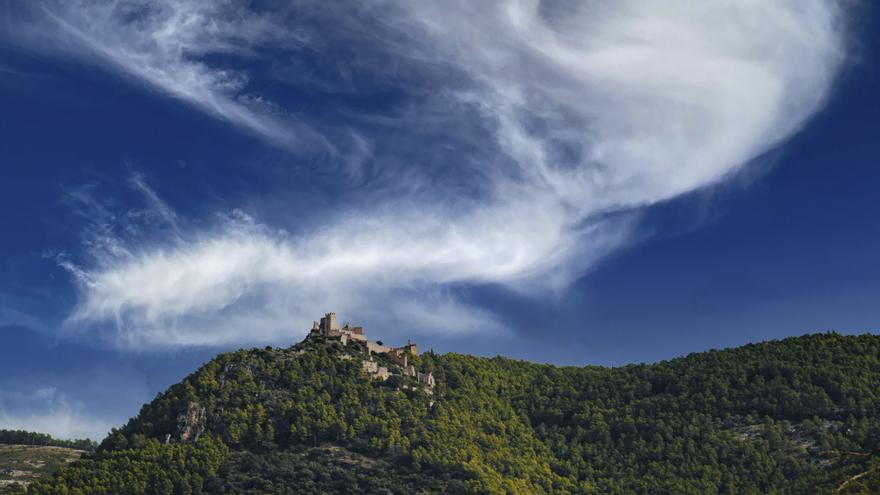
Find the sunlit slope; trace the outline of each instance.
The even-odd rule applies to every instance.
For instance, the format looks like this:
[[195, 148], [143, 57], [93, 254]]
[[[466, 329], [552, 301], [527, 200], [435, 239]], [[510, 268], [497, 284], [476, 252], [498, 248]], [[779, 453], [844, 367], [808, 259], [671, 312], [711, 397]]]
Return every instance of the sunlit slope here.
[[357, 345], [312, 339], [289, 349], [251, 349], [220, 355], [142, 408], [138, 416], [106, 439], [97, 452], [46, 482], [33, 485], [30, 493], [596, 493], [758, 494], [873, 493], [880, 491], [876, 469], [880, 439], [880, 337], [819, 334], [696, 354], [658, 364], [621, 367], [556, 367], [500, 358], [423, 354], [412, 360], [414, 366], [437, 377], [432, 395], [409, 377], [394, 375], [383, 381], [369, 377], [363, 369], [364, 350]]

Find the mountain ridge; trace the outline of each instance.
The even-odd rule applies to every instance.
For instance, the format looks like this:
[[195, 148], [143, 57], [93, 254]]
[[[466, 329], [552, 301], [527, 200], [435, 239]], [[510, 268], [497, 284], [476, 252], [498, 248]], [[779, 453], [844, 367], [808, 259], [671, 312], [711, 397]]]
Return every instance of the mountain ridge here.
[[[245, 349], [217, 356], [141, 409], [139, 414], [104, 440], [96, 452], [46, 482], [33, 484], [28, 493], [60, 493], [88, 485], [90, 494], [137, 488], [144, 477], [167, 488], [155, 493], [818, 493], [871, 493], [880, 487], [876, 470], [880, 457], [880, 337], [869, 334], [854, 336], [823, 333], [696, 353], [666, 361], [620, 367], [561, 367], [499, 357], [483, 358], [454, 353], [410, 355], [406, 364], [437, 378], [430, 395], [419, 381], [401, 372], [379, 380], [365, 369], [362, 358], [381, 359], [364, 351], [360, 342], [311, 337], [290, 348]], [[141, 478], [117, 466], [140, 465]]]

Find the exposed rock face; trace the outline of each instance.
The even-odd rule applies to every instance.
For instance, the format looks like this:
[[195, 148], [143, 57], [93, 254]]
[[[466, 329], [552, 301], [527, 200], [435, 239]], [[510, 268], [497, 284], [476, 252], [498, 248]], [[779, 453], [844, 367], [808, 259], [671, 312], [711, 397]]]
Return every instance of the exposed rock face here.
[[187, 410], [178, 415], [177, 422], [177, 426], [178, 438], [181, 443], [195, 443], [206, 428], [206, 409], [195, 402], [188, 403]]

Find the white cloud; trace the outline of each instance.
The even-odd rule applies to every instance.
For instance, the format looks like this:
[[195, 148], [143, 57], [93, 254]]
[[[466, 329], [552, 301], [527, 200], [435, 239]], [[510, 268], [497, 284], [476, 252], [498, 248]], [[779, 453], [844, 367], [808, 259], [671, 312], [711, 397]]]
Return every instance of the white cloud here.
[[32, 2], [30, 12], [20, 13], [13, 23], [7, 18], [8, 35], [14, 40], [34, 47], [69, 54], [90, 62], [102, 64], [151, 88], [195, 106], [207, 113], [257, 135], [277, 146], [292, 150], [315, 150], [335, 153], [335, 147], [313, 128], [299, 120], [293, 113], [283, 111], [272, 103], [248, 91], [248, 77], [245, 72], [206, 62], [203, 57], [213, 55], [245, 56], [265, 45], [282, 42], [293, 47], [301, 42], [298, 35], [282, 28], [271, 14], [256, 14], [236, 2], [199, 0], [181, 1], [114, 0], [101, 2], [76, 0], [61, 2], [50, 1]]
[[155, 212], [159, 218], [176, 233], [179, 233], [178, 219], [176, 212], [159, 197], [152, 188], [149, 187], [141, 174], [135, 173], [129, 180], [129, 185], [143, 196], [150, 212]]
[[6, 392], [0, 392], [0, 429], [24, 430], [50, 434], [54, 437], [64, 439], [76, 439], [89, 438], [99, 441], [104, 438], [113, 425], [107, 421], [96, 418], [84, 412], [84, 405], [70, 401], [53, 387], [45, 387], [26, 394]]
[[[429, 104], [432, 112], [447, 112], [451, 139], [471, 143], [466, 125], [457, 133], [456, 122], [475, 110], [494, 141], [448, 165], [464, 174], [477, 170], [476, 195], [441, 186], [383, 201], [359, 204], [317, 229], [292, 236], [240, 217], [163, 243], [123, 247], [124, 257], [103, 251], [85, 266], [69, 265], [85, 281], [75, 322], [114, 321], [121, 341], [133, 345], [201, 344], [275, 339], [293, 325], [302, 329], [314, 312], [335, 307], [354, 315], [383, 311], [375, 318], [410, 322], [414, 328], [499, 328], [492, 315], [460, 304], [455, 291], [464, 284], [491, 283], [531, 291], [560, 290], [626, 239], [636, 209], [714, 184], [796, 132], [822, 106], [843, 58], [842, 14], [835, 3], [817, 0], [701, 2], [540, 2], [533, 0], [482, 2], [446, 0], [392, 5], [379, 1], [362, 10], [334, 12], [348, 31], [339, 36], [384, 54], [443, 88]], [[119, 1], [106, 4], [78, 3], [49, 9], [54, 20], [79, 43], [131, 76], [272, 141], [299, 147], [296, 128], [311, 136], [311, 123], [276, 117], [277, 107], [253, 107], [244, 97], [248, 74], [199, 61], [200, 54], [223, 53], [246, 57], [268, 56], [265, 47], [286, 48], [302, 42], [317, 50], [323, 45], [298, 31], [295, 16], [244, 13], [235, 3], [191, 1], [149, 3]], [[147, 198], [174, 226], [181, 221], [157, 197]], [[359, 135], [357, 148], [381, 163], [384, 157]], [[459, 74], [447, 88], [436, 74]], [[397, 182], [404, 191], [418, 169]], [[396, 123], [402, 129], [416, 125], [411, 116]]]

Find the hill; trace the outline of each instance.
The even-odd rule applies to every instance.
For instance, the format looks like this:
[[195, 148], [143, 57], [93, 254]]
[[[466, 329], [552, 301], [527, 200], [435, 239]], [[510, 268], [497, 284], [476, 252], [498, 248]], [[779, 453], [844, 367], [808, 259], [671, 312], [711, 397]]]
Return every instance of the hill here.
[[8, 494], [20, 492], [22, 488], [33, 482], [50, 476], [58, 471], [60, 467], [79, 459], [84, 451], [66, 447], [29, 445], [0, 444], [0, 494]]
[[[132, 493], [382, 493], [389, 494], [448, 493], [534, 494], [541, 493], [809, 494], [880, 492], [880, 337], [819, 334], [696, 354], [662, 363], [621, 367], [556, 367], [506, 359], [427, 353], [419, 355], [372, 354], [363, 341], [319, 336], [314, 333], [302, 343], [288, 349], [251, 349], [220, 355], [142, 408], [139, 414], [104, 440], [98, 449], [49, 480], [32, 484], [28, 493]], [[433, 376], [431, 385], [420, 377]]]
[[34, 481], [45, 478], [57, 472], [60, 467], [76, 460], [85, 452], [94, 450], [98, 445], [93, 441], [86, 439], [69, 440], [57, 439], [47, 434], [18, 430], [10, 430], [0, 429], [0, 495], [17, 492]]

